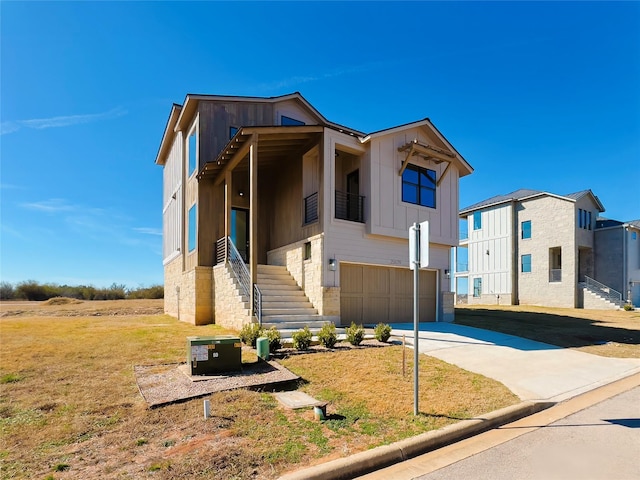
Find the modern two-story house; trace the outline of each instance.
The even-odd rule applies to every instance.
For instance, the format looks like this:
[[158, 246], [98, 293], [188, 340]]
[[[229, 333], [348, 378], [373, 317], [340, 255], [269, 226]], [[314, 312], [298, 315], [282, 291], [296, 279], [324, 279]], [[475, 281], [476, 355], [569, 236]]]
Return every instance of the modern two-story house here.
[[564, 195], [534, 190], [521, 189], [508, 194], [496, 196], [462, 209], [459, 217], [467, 223], [468, 238], [461, 240], [460, 246], [467, 251], [457, 250], [460, 259], [466, 251], [467, 262], [458, 262], [455, 275], [457, 284], [467, 285], [468, 291], [464, 291], [470, 304], [541, 305], [573, 308], [578, 307], [596, 308], [599, 300], [590, 298], [590, 290], [604, 291], [610, 288], [597, 281], [595, 241], [596, 219], [605, 208], [591, 190]]
[[299, 93], [267, 98], [187, 94], [183, 104], [172, 106], [156, 159], [163, 168], [163, 244], [166, 313], [195, 324], [215, 323], [235, 328], [253, 320], [276, 325], [298, 325], [330, 320], [338, 324], [412, 321], [412, 274], [409, 269], [408, 228], [415, 222], [430, 221], [430, 263], [420, 274], [421, 321], [452, 320], [453, 296], [449, 289], [450, 248], [458, 243], [458, 179], [473, 172], [471, 167], [428, 118], [369, 134], [328, 121]]

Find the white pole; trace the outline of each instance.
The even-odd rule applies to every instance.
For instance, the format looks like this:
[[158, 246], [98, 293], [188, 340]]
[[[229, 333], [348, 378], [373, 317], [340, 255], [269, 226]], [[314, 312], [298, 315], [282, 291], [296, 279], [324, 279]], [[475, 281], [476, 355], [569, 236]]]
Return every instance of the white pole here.
[[414, 416], [417, 416], [419, 411], [419, 402], [418, 398], [419, 394], [419, 368], [419, 350], [418, 346], [419, 338], [419, 281], [420, 259], [420, 225], [414, 222], [415, 236], [416, 234], [415, 245], [414, 276], [414, 360]]

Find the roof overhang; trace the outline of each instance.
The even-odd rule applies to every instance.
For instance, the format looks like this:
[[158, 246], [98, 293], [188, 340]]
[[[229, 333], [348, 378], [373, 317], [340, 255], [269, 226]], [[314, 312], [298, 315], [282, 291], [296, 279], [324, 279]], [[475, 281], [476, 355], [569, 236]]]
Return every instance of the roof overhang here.
[[166, 162], [166, 157], [171, 147], [174, 134], [174, 129], [183, 106], [173, 103], [169, 116], [156, 158], [155, 163], [159, 165], [164, 165]]
[[212, 178], [216, 185], [223, 181], [226, 172], [234, 169], [248, 155], [252, 144], [256, 145], [258, 158], [261, 165], [275, 164], [285, 158], [290, 156], [301, 155], [317, 144], [324, 130], [324, 126], [285, 126], [241, 127], [213, 161], [206, 163], [198, 174], [198, 179], [207, 178]]
[[[438, 158], [442, 161], [448, 161], [454, 163], [458, 166], [459, 176], [462, 177], [471, 174], [474, 169], [444, 136], [430, 120], [429, 117], [425, 119], [374, 132], [365, 136], [360, 138], [361, 143], [367, 143], [374, 139], [384, 136], [397, 133], [406, 130], [418, 127], [428, 127], [447, 148], [446, 150], [424, 144], [422, 144], [430, 149], [432, 154], [431, 158]], [[419, 143], [415, 139], [414, 143]], [[407, 166], [403, 164], [403, 169]], [[439, 154], [439, 157], [434, 156]]]

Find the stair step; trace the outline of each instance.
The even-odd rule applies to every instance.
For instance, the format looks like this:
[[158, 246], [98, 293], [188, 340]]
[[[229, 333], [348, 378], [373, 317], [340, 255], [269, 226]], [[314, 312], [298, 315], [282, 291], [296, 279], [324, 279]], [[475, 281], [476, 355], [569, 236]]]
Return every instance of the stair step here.
[[300, 288], [295, 281], [291, 276], [285, 277], [284, 276], [281, 278], [259, 278], [257, 282], [259, 286], [260, 285], [280, 285], [293, 286], [296, 288]]
[[263, 321], [262, 323], [263, 327], [267, 329], [273, 327], [277, 328], [280, 332], [282, 337], [284, 337], [307, 326], [311, 329], [311, 331], [317, 333], [327, 321], [322, 320], [312, 321], [307, 320], [295, 321], [266, 321], [263, 316]]
[[298, 294], [293, 292], [299, 292], [300, 296], [304, 296], [304, 292], [296, 285], [286, 285], [268, 284], [264, 285], [258, 284], [258, 286], [263, 294], [264, 295], [298, 295]]
[[298, 297], [291, 297], [295, 300], [275, 301], [271, 298], [265, 299], [263, 296], [262, 305], [263, 311], [270, 309], [284, 309], [282, 308], [298, 309], [305, 308], [303, 309], [313, 308], [311, 303]]
[[259, 264], [258, 267], [258, 273], [277, 273], [284, 272], [288, 274], [289, 273], [286, 267], [285, 266], [275, 265], [271, 265]]
[[262, 308], [262, 313], [263, 317], [267, 316], [284, 315], [288, 316], [295, 315], [317, 315], [317, 310], [310, 306], [307, 307], [299, 308]]

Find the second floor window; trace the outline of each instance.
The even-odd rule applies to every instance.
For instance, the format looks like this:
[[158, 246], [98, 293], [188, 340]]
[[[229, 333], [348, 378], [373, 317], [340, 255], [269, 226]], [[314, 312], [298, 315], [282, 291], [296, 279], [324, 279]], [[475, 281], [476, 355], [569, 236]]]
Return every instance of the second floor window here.
[[531, 221], [523, 221], [522, 223], [522, 227], [521, 238], [523, 239], [527, 239], [531, 238]]
[[281, 125], [286, 126], [300, 126], [305, 125], [305, 123], [299, 120], [286, 116], [282, 115], [281, 118]]
[[191, 132], [188, 138], [188, 173], [190, 177], [196, 169], [197, 161], [197, 147], [196, 132], [195, 130]]
[[480, 230], [482, 227], [482, 218], [480, 210], [473, 213], [473, 230]]
[[408, 165], [403, 172], [402, 177], [402, 201], [419, 205], [431, 208], [436, 208], [436, 171], [423, 168], [413, 165]]
[[529, 273], [532, 272], [531, 258], [531, 254], [526, 254], [521, 256], [521, 272], [525, 273]]

